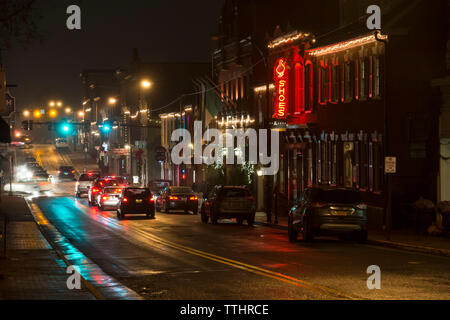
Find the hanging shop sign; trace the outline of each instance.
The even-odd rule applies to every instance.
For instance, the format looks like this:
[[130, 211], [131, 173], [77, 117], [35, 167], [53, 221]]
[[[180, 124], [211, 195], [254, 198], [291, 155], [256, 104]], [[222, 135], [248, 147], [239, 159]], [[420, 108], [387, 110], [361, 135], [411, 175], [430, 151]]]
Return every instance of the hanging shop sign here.
[[286, 59], [279, 59], [276, 64], [274, 70], [274, 80], [276, 92], [273, 119], [286, 119], [288, 107], [288, 72], [286, 63]]

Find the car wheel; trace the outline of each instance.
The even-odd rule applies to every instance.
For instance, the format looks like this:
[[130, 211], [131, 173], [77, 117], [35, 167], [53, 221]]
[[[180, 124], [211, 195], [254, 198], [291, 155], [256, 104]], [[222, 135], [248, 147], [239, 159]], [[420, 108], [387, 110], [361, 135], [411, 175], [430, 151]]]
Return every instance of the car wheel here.
[[289, 218], [288, 225], [288, 237], [290, 242], [296, 242], [298, 237], [298, 232], [295, 228], [292, 222], [292, 218]]
[[215, 212], [215, 210], [211, 209], [211, 220], [212, 224], [217, 224], [218, 222], [218, 218]]
[[311, 230], [310, 229], [308, 220], [306, 220], [302, 225], [302, 233], [303, 241], [308, 242], [312, 242], [313, 240], [313, 235]]
[[243, 223], [243, 219], [241, 218], [236, 218], [236, 221], [238, 225], [242, 225]]
[[209, 219], [209, 218], [206, 214], [204, 208], [205, 207], [202, 207], [201, 212], [201, 221], [204, 223], [208, 223]]
[[251, 226], [249, 227], [253, 226], [255, 219], [255, 213], [252, 213], [252, 215], [251, 213], [249, 217], [248, 215], [247, 222], [248, 226]]

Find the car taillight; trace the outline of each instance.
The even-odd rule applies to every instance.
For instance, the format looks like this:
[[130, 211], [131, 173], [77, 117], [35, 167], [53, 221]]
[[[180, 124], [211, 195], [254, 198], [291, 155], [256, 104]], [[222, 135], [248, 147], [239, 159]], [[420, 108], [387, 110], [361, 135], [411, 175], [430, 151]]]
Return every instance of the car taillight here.
[[56, 172], [59, 174], [62, 172], [59, 170]]
[[311, 204], [313, 206], [311, 207], [318, 208], [322, 208], [327, 206], [329, 204], [325, 203], [319, 202], [315, 202]]
[[92, 191], [92, 193], [98, 193], [100, 190], [101, 189], [93, 188]]
[[198, 197], [197, 196], [193, 196], [188, 199], [192, 200], [198, 200]]
[[90, 172], [89, 171], [88, 176], [92, 176], [94, 174]]
[[104, 196], [103, 195], [102, 200], [107, 200], [110, 198], [108, 196]]
[[126, 202], [128, 202], [128, 198], [124, 197], [122, 200], [122, 202], [128, 203]]
[[154, 198], [152, 197], [150, 197], [149, 200], [149, 202], [153, 203], [154, 202]]
[[180, 199], [176, 196], [169, 196], [169, 200], [177, 200]]
[[365, 210], [367, 209], [367, 205], [363, 203], [359, 203], [361, 204], [356, 205], [356, 208], [361, 210]]
[[72, 170], [71, 173], [75, 173], [75, 170]]

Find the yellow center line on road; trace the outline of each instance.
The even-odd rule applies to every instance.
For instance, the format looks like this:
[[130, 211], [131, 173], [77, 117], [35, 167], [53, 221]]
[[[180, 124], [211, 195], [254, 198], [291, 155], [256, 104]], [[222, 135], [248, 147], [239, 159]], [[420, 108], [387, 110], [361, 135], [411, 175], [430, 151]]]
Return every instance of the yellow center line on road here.
[[[361, 299], [363, 298], [341, 292], [337, 290], [302, 280], [277, 272], [262, 268], [242, 262], [216, 255], [167, 240], [154, 235], [139, 229], [134, 226], [128, 225], [128, 230], [143, 237], [165, 246], [166, 246], [194, 255], [210, 260], [227, 265], [259, 275], [277, 280], [299, 287], [322, 294], [345, 299]], [[123, 226], [116, 219], [109, 217], [102, 217], [109, 223], [102, 226], [115, 225], [114, 231], [121, 230]], [[83, 207], [88, 210], [92, 209], [85, 205], [78, 203], [79, 206]], [[89, 216], [85, 210], [82, 210], [85, 215]]]

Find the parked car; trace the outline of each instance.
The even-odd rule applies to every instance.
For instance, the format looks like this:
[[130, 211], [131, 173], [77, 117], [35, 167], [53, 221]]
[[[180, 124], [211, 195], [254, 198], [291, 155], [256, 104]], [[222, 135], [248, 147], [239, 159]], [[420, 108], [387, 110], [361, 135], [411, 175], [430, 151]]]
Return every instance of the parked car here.
[[73, 166], [60, 166], [58, 170], [57, 169], [57, 174], [59, 179], [67, 179], [76, 180], [75, 177], [75, 170]]
[[69, 146], [67, 140], [63, 138], [56, 138], [55, 141], [55, 145], [56, 149], [67, 149]]
[[301, 233], [304, 241], [312, 241], [315, 236], [333, 235], [342, 236], [352, 235], [358, 240], [362, 242], [367, 241], [367, 205], [362, 203], [359, 192], [357, 190], [342, 188], [315, 187], [306, 189], [294, 207], [290, 210], [288, 220], [288, 237], [291, 242], [296, 241], [299, 233]]
[[169, 186], [163, 189], [161, 196], [157, 197], [156, 204], [157, 210], [167, 213], [171, 210], [182, 210], [186, 212], [192, 211], [194, 215], [198, 213], [198, 197], [190, 187], [180, 186]]
[[89, 206], [99, 205], [98, 204], [98, 195], [102, 192], [103, 188], [108, 187], [121, 187], [125, 186], [121, 183], [121, 181], [116, 179], [112, 179], [105, 177], [107, 178], [98, 178], [92, 182], [91, 181], [91, 186], [89, 187], [88, 194], [88, 202]]
[[98, 206], [100, 210], [116, 210], [123, 188], [121, 187], [106, 187], [98, 194], [97, 199]]
[[91, 186], [92, 182], [99, 178], [99, 175], [92, 172], [88, 172], [80, 175], [77, 182], [75, 186], [75, 195], [76, 197], [80, 197], [84, 194], [88, 195], [89, 187]]
[[208, 223], [210, 217], [213, 224], [217, 224], [217, 221], [222, 218], [235, 218], [238, 224], [242, 224], [245, 219], [250, 227], [254, 224], [256, 208], [255, 200], [250, 192], [247, 188], [239, 186], [216, 186], [207, 195], [203, 202], [201, 209], [201, 218], [203, 223]]
[[119, 220], [124, 219], [127, 214], [145, 214], [149, 218], [155, 218], [155, 208], [153, 196], [149, 188], [131, 187], [127, 187], [122, 190], [122, 193], [118, 204], [117, 211], [117, 216]]

